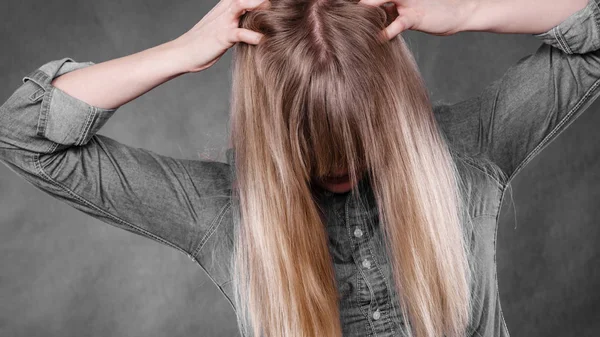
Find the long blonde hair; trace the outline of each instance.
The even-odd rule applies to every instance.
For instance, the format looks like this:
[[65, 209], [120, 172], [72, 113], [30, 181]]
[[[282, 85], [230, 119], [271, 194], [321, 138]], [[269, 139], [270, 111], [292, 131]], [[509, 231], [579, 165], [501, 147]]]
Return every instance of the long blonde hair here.
[[471, 273], [461, 215], [465, 206], [460, 193], [458, 173], [447, 144], [437, 126], [427, 92], [415, 61], [401, 36], [385, 42], [378, 35], [390, 21], [384, 9], [345, 0], [272, 0], [270, 9], [251, 11], [241, 17], [240, 26], [266, 34], [260, 45], [237, 44], [234, 48], [231, 107], [230, 143], [235, 151], [235, 194], [239, 201], [241, 225], [236, 231], [237, 240], [232, 261], [234, 294], [239, 328], [244, 335], [275, 337], [341, 337], [339, 297], [324, 224], [311, 189], [315, 179], [347, 167], [353, 185], [361, 176], [361, 168], [366, 168], [375, 198], [401, 309], [411, 334], [418, 337], [463, 336], [469, 321]]

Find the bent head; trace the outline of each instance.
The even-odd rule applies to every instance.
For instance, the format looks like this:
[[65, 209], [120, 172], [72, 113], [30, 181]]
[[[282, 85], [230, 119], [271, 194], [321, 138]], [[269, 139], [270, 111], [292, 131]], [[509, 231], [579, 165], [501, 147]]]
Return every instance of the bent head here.
[[[374, 147], [372, 134], [386, 131], [380, 126], [385, 123], [384, 104], [391, 105], [388, 98], [391, 90], [402, 90], [390, 87], [386, 77], [403, 75], [393, 71], [395, 67], [413, 67], [402, 57], [403, 41], [397, 40], [394, 47], [378, 39], [378, 35], [389, 21], [385, 9], [359, 4], [354, 1], [271, 1], [271, 8], [247, 13], [240, 20], [240, 26], [266, 34], [259, 46], [240, 44], [235, 47], [234, 86], [244, 83], [244, 87], [234, 88], [232, 121], [234, 127], [242, 124], [253, 128], [251, 150], [263, 149], [280, 171], [280, 178], [290, 184], [313, 183], [336, 192], [345, 192], [355, 185], [370, 165], [364, 149]], [[340, 174], [347, 174], [346, 180], [333, 179]], [[405, 77], [405, 81], [412, 81], [411, 77]], [[390, 66], [398, 62], [405, 63]]]
[[[437, 128], [426, 89], [415, 61], [401, 36], [383, 41], [381, 32], [391, 22], [385, 9], [362, 4], [355, 0], [271, 0], [270, 8], [248, 12], [239, 19], [241, 27], [262, 33], [264, 37], [258, 45], [239, 43], [234, 47], [230, 127], [231, 145], [234, 149], [241, 222], [233, 265], [235, 302], [240, 309], [240, 328], [245, 331], [251, 325], [255, 336], [341, 336], [337, 289], [323, 218], [311, 192], [314, 184], [338, 193], [351, 191], [354, 198], [360, 190], [353, 188], [361, 177], [368, 177], [378, 204], [383, 233], [390, 248], [391, 263], [403, 313], [410, 313], [412, 330], [419, 336], [463, 336], [468, 314], [468, 274], [459, 218], [459, 203], [454, 168], [449, 152]], [[331, 176], [347, 174], [344, 182], [335, 181]]]

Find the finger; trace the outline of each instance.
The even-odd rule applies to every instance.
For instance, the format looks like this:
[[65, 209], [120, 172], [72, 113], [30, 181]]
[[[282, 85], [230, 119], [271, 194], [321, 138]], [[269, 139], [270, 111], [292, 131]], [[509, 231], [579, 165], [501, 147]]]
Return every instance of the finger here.
[[230, 4], [230, 11], [235, 15], [243, 15], [248, 11], [260, 8], [265, 9], [270, 8], [270, 0], [232, 0]]
[[229, 43], [244, 42], [250, 44], [256, 45], [262, 40], [263, 34], [248, 29], [240, 28], [236, 28], [231, 31], [229, 38]]
[[399, 34], [404, 31], [410, 29], [414, 24], [413, 20], [408, 16], [399, 16], [384, 30], [387, 37], [389, 41], [394, 38]]
[[357, 3], [360, 3], [372, 6], [381, 6], [386, 3], [392, 3], [398, 6], [401, 5], [405, 5], [407, 1], [408, 0], [361, 0]]
[[251, 11], [259, 9], [269, 9], [271, 6], [271, 2], [267, 0], [260, 3], [259, 5], [252, 8], [246, 8], [242, 10], [241, 15], [244, 15], [247, 11]]
[[386, 21], [386, 25], [390, 24], [395, 20], [396, 20], [399, 15], [399, 11], [403, 4], [407, 0], [398, 0], [394, 1], [384, 0], [361, 0], [360, 2], [368, 5], [379, 6], [385, 10], [387, 17]]
[[268, 0], [261, 2], [257, 7], [252, 8], [255, 10], [256, 9], [270, 9], [271, 5], [271, 2]]

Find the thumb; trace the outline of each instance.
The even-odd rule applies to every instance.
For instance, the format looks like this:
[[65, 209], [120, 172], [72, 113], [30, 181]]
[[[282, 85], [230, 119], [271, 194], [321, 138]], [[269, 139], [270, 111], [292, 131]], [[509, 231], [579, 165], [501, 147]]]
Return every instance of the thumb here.
[[412, 28], [415, 23], [411, 16], [404, 15], [399, 15], [385, 30], [386, 34], [389, 40], [393, 39], [399, 34], [404, 31]]
[[242, 42], [255, 45], [259, 43], [262, 39], [264, 35], [258, 32], [243, 28], [239, 28], [232, 30], [229, 39], [230, 43]]

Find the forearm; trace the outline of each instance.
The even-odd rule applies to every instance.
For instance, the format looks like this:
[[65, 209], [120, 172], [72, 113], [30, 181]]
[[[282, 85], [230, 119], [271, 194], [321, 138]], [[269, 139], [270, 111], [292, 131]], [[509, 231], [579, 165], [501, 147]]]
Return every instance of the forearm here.
[[537, 34], [545, 32], [557, 25], [574, 13], [584, 8], [587, 4], [589, 0], [471, 0], [472, 2], [468, 5], [473, 8], [472, 13], [461, 31], [482, 31], [500, 33], [522, 33]]
[[108, 109], [117, 108], [149, 91], [159, 85], [180, 75], [185, 73], [178, 65], [177, 48], [173, 41], [165, 43], [137, 53], [103, 62], [67, 73], [54, 79], [51, 84], [72, 96], [93, 106]]

